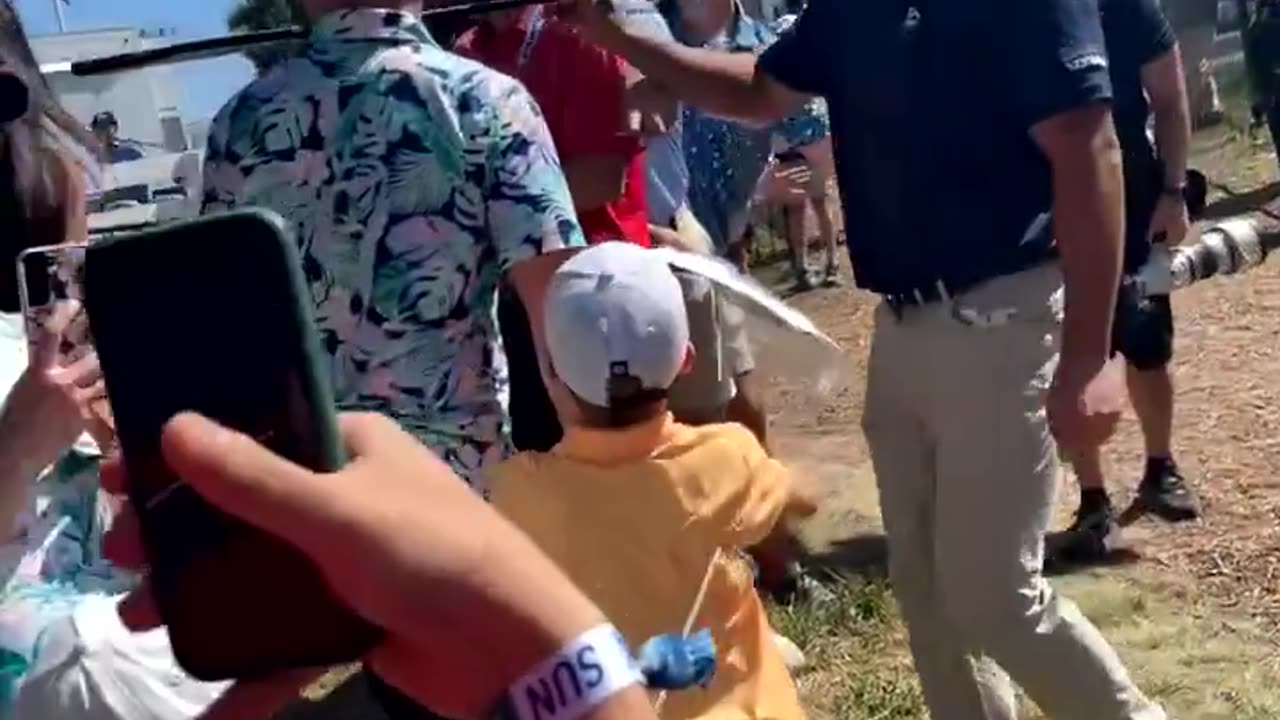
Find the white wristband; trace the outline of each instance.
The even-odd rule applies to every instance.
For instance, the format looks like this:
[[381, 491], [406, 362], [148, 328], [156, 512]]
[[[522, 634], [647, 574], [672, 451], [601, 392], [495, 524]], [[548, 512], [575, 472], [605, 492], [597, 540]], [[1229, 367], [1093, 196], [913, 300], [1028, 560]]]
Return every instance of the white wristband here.
[[580, 720], [619, 692], [643, 681], [643, 676], [624, 639], [615, 627], [605, 624], [587, 631], [512, 685], [508, 699], [507, 716], [517, 720]]

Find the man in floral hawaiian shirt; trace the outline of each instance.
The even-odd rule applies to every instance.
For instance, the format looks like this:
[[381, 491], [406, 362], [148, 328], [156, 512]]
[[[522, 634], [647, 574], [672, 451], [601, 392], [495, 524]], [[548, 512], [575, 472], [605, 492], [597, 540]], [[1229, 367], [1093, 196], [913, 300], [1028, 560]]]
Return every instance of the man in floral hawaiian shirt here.
[[[205, 211], [252, 205], [273, 208], [295, 224], [338, 403], [344, 408], [377, 411], [393, 417], [446, 460], [460, 476], [478, 483], [484, 464], [501, 458], [509, 446], [505, 409], [507, 366], [494, 319], [495, 289], [504, 275], [529, 309], [541, 308], [542, 287], [559, 259], [546, 254], [585, 243], [544, 118], [526, 90], [514, 80], [441, 49], [420, 21], [422, 2], [309, 0], [303, 3], [314, 24], [301, 56], [278, 66], [234, 97], [217, 116], [211, 129], [205, 169]], [[541, 347], [541, 312], [531, 312], [537, 346]]]

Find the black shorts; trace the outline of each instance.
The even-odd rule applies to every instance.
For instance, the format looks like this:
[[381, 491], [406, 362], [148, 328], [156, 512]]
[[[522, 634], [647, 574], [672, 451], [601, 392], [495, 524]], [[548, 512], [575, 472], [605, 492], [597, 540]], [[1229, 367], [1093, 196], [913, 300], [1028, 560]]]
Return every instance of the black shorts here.
[[509, 414], [513, 444], [518, 451], [548, 451], [560, 441], [563, 431], [552, 403], [543, 382], [537, 361], [536, 351], [524, 306], [514, 292], [504, 286], [499, 295], [498, 320], [509, 367]]
[[1112, 352], [1123, 355], [1130, 366], [1139, 371], [1148, 371], [1163, 368], [1171, 361], [1173, 353], [1174, 327], [1169, 295], [1141, 297], [1127, 284], [1122, 287], [1118, 297], [1116, 316], [1113, 323]]

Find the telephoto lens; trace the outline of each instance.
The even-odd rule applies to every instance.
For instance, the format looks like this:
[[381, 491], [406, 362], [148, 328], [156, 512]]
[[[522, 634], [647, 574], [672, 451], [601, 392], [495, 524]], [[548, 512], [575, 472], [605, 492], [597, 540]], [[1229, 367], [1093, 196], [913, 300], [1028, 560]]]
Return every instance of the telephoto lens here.
[[1274, 247], [1276, 233], [1263, 233], [1254, 220], [1246, 218], [1236, 218], [1220, 222], [1204, 230], [1197, 242], [1177, 248], [1170, 264], [1174, 288], [1181, 288], [1214, 276], [1231, 275], [1248, 271], [1262, 264]]

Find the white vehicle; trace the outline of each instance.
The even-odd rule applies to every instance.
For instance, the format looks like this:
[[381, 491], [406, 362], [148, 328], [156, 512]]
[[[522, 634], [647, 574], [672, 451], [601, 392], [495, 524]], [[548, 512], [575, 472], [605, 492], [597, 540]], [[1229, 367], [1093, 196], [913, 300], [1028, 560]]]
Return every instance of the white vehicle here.
[[89, 179], [90, 231], [99, 232], [148, 225], [197, 215], [199, 204], [203, 138], [192, 139], [179, 109], [177, 88], [169, 67], [157, 66], [110, 75], [82, 77], [70, 73], [74, 61], [143, 50], [167, 44], [167, 35], [126, 27], [31, 37], [31, 44], [43, 75], [62, 105], [87, 127], [98, 113], [109, 113], [116, 118], [122, 143], [142, 152], [139, 159], [113, 163], [100, 163]]

